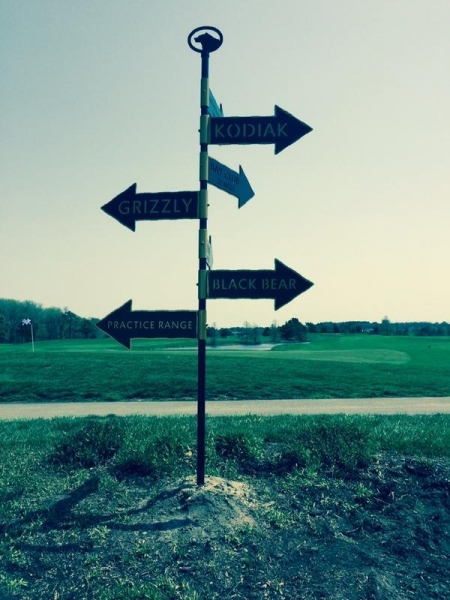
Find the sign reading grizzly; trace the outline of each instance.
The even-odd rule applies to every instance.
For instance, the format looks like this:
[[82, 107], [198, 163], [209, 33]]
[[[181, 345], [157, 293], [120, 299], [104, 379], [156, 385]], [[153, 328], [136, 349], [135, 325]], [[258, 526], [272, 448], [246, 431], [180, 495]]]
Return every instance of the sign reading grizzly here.
[[101, 207], [104, 212], [114, 218], [120, 223], [131, 230], [135, 231], [137, 221], [147, 220], [148, 221], [165, 220], [198, 219], [198, 191], [172, 192], [159, 192], [137, 193], [135, 183], [123, 192]]

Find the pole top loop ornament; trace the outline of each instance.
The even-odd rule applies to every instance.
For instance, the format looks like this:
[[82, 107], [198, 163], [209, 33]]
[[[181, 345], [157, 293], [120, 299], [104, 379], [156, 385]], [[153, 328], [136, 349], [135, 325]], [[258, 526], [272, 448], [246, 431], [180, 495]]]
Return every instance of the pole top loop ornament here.
[[[210, 53], [216, 51], [223, 44], [223, 35], [219, 29], [211, 26], [202, 26], [193, 30], [188, 37], [188, 45], [193, 51], [204, 54], [205, 53]], [[208, 32], [214, 32], [220, 37], [213, 36]], [[200, 45], [202, 47], [195, 46], [193, 41]], [[203, 32], [198, 35], [194, 37], [198, 32]]]

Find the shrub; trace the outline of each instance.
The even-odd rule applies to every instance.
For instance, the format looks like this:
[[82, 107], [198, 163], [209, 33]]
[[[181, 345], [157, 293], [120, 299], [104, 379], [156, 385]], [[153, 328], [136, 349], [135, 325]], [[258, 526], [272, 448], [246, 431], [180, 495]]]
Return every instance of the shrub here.
[[309, 423], [301, 430], [293, 441], [289, 443], [281, 457], [281, 466], [287, 471], [297, 468], [311, 468], [316, 469], [323, 468], [332, 472], [345, 473], [351, 473], [369, 464], [374, 452], [374, 444], [370, 436], [356, 423], [351, 421], [334, 419], [325, 421], [313, 421]]
[[186, 464], [191, 462], [192, 453], [186, 439], [172, 430], [171, 432], [161, 433], [146, 440], [141, 437], [131, 435], [127, 438], [120, 451], [115, 458], [114, 470], [117, 475], [124, 476], [151, 476], [158, 477], [168, 473], [175, 474], [181, 472]]
[[216, 455], [222, 459], [233, 461], [246, 472], [254, 470], [258, 466], [258, 462], [261, 452], [261, 442], [254, 436], [247, 433], [240, 432], [217, 435], [214, 442]]
[[83, 420], [80, 425], [64, 437], [62, 441], [56, 443], [50, 457], [51, 462], [59, 466], [90, 468], [98, 466], [113, 458], [120, 448], [124, 438], [124, 426], [122, 421], [114, 416], [105, 418], [88, 418]]

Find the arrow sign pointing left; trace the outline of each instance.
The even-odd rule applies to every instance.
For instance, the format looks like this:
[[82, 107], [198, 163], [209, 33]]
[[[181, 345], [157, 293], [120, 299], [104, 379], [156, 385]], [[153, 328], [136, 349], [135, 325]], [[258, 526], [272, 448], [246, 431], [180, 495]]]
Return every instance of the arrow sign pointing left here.
[[197, 312], [184, 310], [176, 311], [146, 311], [142, 310], [132, 311], [132, 299], [120, 306], [96, 324], [99, 329], [127, 348], [131, 348], [131, 339], [174, 338], [197, 338]]
[[136, 184], [134, 184], [100, 208], [130, 230], [135, 231], [135, 225], [137, 220], [161, 220], [194, 219], [198, 218], [199, 193], [195, 191], [143, 193], [136, 193]]
[[216, 187], [238, 198], [238, 207], [240, 208], [250, 200], [255, 194], [241, 166], [239, 166], [239, 173], [224, 165], [210, 156], [208, 159], [208, 181]]
[[256, 116], [210, 118], [209, 143], [218, 145], [241, 144], [275, 144], [275, 155], [313, 130], [309, 126], [278, 106], [275, 106], [274, 115], [262, 117]]
[[274, 299], [275, 310], [277, 310], [314, 285], [314, 284], [275, 258], [275, 270], [208, 270], [208, 298], [213, 299], [221, 298], [238, 299]]

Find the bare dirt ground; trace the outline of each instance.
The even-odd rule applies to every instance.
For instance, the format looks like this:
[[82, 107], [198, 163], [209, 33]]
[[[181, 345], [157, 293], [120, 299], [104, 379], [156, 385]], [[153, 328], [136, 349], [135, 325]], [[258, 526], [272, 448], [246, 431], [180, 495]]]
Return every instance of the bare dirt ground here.
[[151, 504], [152, 522], [161, 524], [154, 541], [159, 559], [175, 578], [181, 574], [208, 598], [258, 599], [263, 598], [303, 599], [384, 600], [450, 598], [450, 466], [438, 461], [425, 463], [414, 459], [384, 456], [367, 472], [347, 482], [324, 475], [317, 479], [277, 492], [264, 481], [231, 482], [208, 477], [204, 489], [188, 483], [168, 488]]
[[[191, 478], [168, 483], [157, 489], [144, 478], [127, 481], [127, 502], [119, 502], [102, 487], [98, 473], [68, 498], [58, 499], [49, 509], [46, 520], [26, 549], [32, 559], [29, 569], [35, 570], [35, 581], [20, 598], [31, 600], [93, 600], [89, 587], [95, 572], [95, 584], [112, 591], [117, 582], [133, 582], [135, 594], [125, 597], [139, 599], [222, 600], [299, 599], [358, 600], [449, 599], [450, 592], [450, 463], [442, 460], [420, 460], [410, 457], [380, 455], [370, 466], [347, 477], [325, 472], [293, 477], [268, 475], [247, 476], [241, 482], [207, 476], [204, 486], [198, 487]], [[69, 536], [64, 544], [53, 539], [64, 534]], [[77, 532], [76, 542], [69, 535], [75, 523]], [[103, 598], [124, 598], [112, 592]]]

